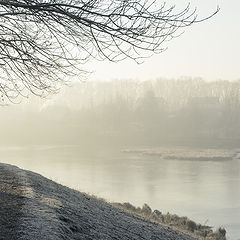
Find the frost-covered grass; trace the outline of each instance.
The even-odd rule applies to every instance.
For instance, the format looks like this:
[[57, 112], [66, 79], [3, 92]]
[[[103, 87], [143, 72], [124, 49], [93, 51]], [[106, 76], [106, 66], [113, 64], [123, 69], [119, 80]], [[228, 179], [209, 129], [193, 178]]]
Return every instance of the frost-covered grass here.
[[213, 240], [226, 240], [226, 230], [223, 228], [219, 228], [215, 231], [212, 230], [212, 227], [204, 225], [198, 224], [186, 217], [179, 217], [178, 215], [174, 214], [169, 214], [171, 213], [164, 214], [158, 210], [151, 211], [153, 210], [146, 204], [144, 204], [142, 208], [133, 206], [132, 204], [128, 203], [114, 203], [112, 204], [123, 209], [141, 216], [148, 219], [148, 220], [156, 222], [188, 233], [191, 235], [196, 237], [200, 239]]
[[[73, 240], [88, 239], [100, 240], [107, 239], [136, 239], [147, 240], [151, 239], [160, 240], [170, 240], [174, 239], [191, 240], [196, 239], [188, 235], [164, 226], [159, 225], [123, 210], [113, 206], [105, 201], [100, 200], [85, 194], [63, 186], [44, 177], [36, 173], [19, 169], [19, 168], [5, 164], [0, 164], [0, 188], [1, 192], [0, 197], [0, 239], [53, 240], [69, 239]], [[151, 215], [151, 209], [146, 205], [143, 209], [147, 214]]]

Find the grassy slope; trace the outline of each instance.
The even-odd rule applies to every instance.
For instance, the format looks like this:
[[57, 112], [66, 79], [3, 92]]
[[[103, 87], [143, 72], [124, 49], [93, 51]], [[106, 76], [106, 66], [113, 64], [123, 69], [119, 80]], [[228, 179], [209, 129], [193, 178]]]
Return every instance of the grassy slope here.
[[152, 240], [194, 240], [195, 238], [189, 236], [165, 226], [155, 223], [136, 215], [113, 206], [105, 202], [85, 194], [60, 185], [38, 174], [29, 171], [25, 171], [11, 165], [0, 164], [0, 232], [0, 239], [32, 239], [36, 240], [53, 239], [77, 239], [92, 240], [90, 239], [103, 240], [111, 239]]

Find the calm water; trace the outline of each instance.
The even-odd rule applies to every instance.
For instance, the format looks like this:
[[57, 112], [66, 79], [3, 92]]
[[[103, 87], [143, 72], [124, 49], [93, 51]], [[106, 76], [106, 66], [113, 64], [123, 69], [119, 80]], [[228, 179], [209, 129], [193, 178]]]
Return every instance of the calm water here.
[[37, 172], [53, 180], [76, 189], [103, 197], [110, 201], [129, 202], [137, 206], [142, 206], [146, 202], [154, 209], [158, 209], [165, 213], [168, 212], [188, 217], [202, 224], [225, 227], [228, 232], [228, 239], [232, 240], [236, 240], [240, 239], [240, 159], [234, 159], [231, 161], [195, 161], [173, 160], [163, 160], [158, 157], [149, 157], [131, 153], [125, 154], [118, 151], [99, 150], [94, 153], [85, 152], [81, 150], [77, 146], [55, 147], [33, 147], [4, 147], [0, 148], [0, 162], [13, 164], [23, 168]]

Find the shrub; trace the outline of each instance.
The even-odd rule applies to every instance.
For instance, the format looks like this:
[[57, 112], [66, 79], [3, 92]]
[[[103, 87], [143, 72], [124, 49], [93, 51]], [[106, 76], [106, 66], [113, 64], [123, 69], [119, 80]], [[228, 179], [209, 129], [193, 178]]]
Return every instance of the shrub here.
[[162, 215], [162, 213], [160, 211], [156, 210], [154, 210], [151, 215], [151, 219], [153, 219], [155, 221], [161, 221]]
[[142, 208], [142, 213], [147, 216], [150, 216], [152, 212], [151, 208], [145, 203]]
[[220, 227], [220, 228], [217, 229], [212, 235], [213, 235], [215, 239], [220, 240], [226, 240], [226, 230], [225, 229]]
[[131, 204], [127, 202], [126, 202], [122, 204], [123, 208], [124, 208], [130, 211], [135, 212], [136, 212], [136, 207]]
[[190, 232], [195, 232], [193, 231], [197, 229], [197, 224], [193, 221], [191, 220], [187, 220], [186, 224], [187, 228], [187, 230], [192, 231]]

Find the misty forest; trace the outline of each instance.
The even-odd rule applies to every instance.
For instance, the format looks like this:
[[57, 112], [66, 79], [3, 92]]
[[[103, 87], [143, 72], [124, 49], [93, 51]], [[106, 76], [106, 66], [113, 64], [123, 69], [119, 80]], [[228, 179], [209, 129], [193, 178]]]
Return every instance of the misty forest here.
[[221, 0], [207, 1], [198, 1], [124, 0], [0, 0], [0, 217], [0, 239], [7, 240], [208, 240], [240, 240], [240, 104], [239, 39], [239, 2], [235, 0], [227, 4]]
[[199, 78], [185, 78], [175, 80], [159, 79], [152, 81], [122, 80], [116, 80], [108, 82], [88, 82], [76, 83], [71, 86], [66, 87], [57, 95], [52, 96], [45, 100], [40, 100], [36, 98], [21, 105], [4, 106], [1, 110], [1, 132], [4, 137], [0, 140], [2, 144], [14, 144], [18, 145], [31, 144], [60, 144], [64, 145], [79, 144], [93, 148], [100, 145], [113, 147], [162, 146], [172, 146], [213, 147], [239, 147], [240, 125], [240, 82], [219, 81], [207, 82]]

